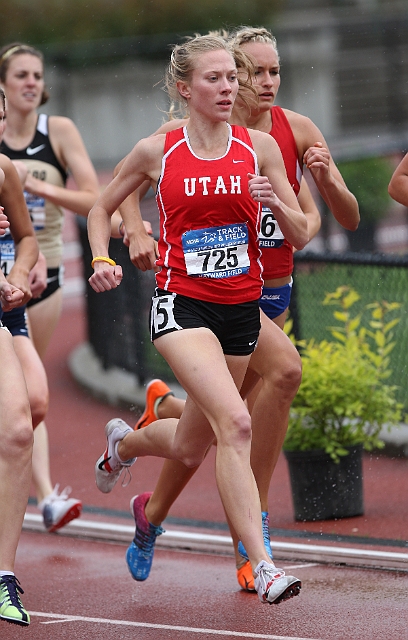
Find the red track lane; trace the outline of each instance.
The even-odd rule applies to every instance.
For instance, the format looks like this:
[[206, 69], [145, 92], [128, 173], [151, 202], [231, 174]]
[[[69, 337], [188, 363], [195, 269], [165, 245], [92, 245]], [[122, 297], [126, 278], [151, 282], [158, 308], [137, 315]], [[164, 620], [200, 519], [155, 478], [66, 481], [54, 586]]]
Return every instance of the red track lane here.
[[[23, 532], [18, 552], [16, 572], [25, 590], [23, 603], [34, 614], [29, 629], [23, 629], [0, 621], [0, 640], [97, 639], [164, 639], [244, 637], [326, 640], [408, 640], [408, 617], [407, 574], [382, 571], [315, 565], [296, 566], [292, 573], [304, 581], [301, 596], [278, 606], [261, 605], [256, 596], [240, 592], [236, 582], [233, 558], [157, 550], [151, 578], [143, 584], [131, 580], [124, 559], [126, 546], [81, 540], [55, 535]], [[127, 488], [117, 487], [107, 496], [96, 490], [93, 464], [105, 447], [104, 424], [117, 415], [133, 424], [137, 414], [109, 406], [89, 397], [73, 380], [67, 364], [69, 353], [86, 339], [84, 302], [81, 298], [65, 299], [62, 317], [51, 343], [46, 361], [51, 393], [50, 409], [47, 418], [50, 440], [52, 477], [54, 482], [72, 486], [72, 494], [82, 500], [85, 506], [127, 511], [131, 495], [153, 489], [162, 463], [159, 459], [139, 459], [133, 469], [133, 480]], [[366, 537], [406, 540], [408, 528], [408, 503], [406, 496], [408, 460], [373, 455], [364, 458], [365, 514], [361, 517], [312, 523], [294, 523], [286, 461], [280, 458], [271, 486], [270, 497], [271, 527], [296, 532], [324, 533]], [[211, 451], [196, 476], [174, 505], [170, 516], [224, 524], [225, 518], [214, 479], [214, 451]], [[293, 564], [280, 562], [289, 574]], [[67, 620], [66, 616], [77, 616], [82, 619]]]
[[[125, 546], [85, 541], [50, 535], [24, 532], [18, 554], [18, 574], [25, 592], [23, 600], [28, 610], [34, 612], [29, 629], [0, 622], [0, 639], [5, 640], [18, 640], [22, 638], [33, 640], [99, 640], [103, 638], [127, 640], [168, 640], [234, 638], [280, 638], [324, 640], [408, 640], [407, 574], [316, 565], [295, 566], [291, 563], [283, 563], [287, 573], [292, 572], [304, 582], [300, 596], [279, 605], [265, 605], [260, 603], [256, 595], [239, 591], [229, 557], [157, 550], [151, 577], [143, 583], [133, 582], [124, 560]], [[68, 620], [69, 615], [80, 619]]]
[[[133, 481], [126, 488], [116, 487], [111, 494], [105, 495], [97, 490], [94, 478], [94, 463], [105, 448], [104, 426], [112, 417], [118, 416], [133, 424], [136, 420], [137, 414], [104, 404], [92, 398], [76, 384], [71, 375], [67, 363], [67, 359], [72, 350], [86, 339], [85, 317], [82, 299], [66, 300], [62, 317], [51, 342], [46, 361], [51, 395], [49, 412], [47, 418], [50, 440], [52, 478], [63, 486], [72, 485], [74, 496], [81, 499], [85, 505], [128, 511], [130, 498], [135, 494], [153, 489], [163, 462], [156, 458], [139, 459], [132, 469]], [[407, 540], [408, 522], [408, 501], [406, 497], [408, 470], [408, 459], [366, 454], [363, 463], [365, 512], [363, 516], [338, 520], [302, 523], [294, 523], [288, 470], [284, 456], [280, 457], [272, 482], [269, 497], [271, 516], [271, 527], [297, 531], [348, 535], [357, 537], [386, 538], [397, 540]], [[214, 474], [214, 449], [175, 504], [170, 515], [174, 517], [217, 522], [225, 522], [224, 512], [217, 491]]]

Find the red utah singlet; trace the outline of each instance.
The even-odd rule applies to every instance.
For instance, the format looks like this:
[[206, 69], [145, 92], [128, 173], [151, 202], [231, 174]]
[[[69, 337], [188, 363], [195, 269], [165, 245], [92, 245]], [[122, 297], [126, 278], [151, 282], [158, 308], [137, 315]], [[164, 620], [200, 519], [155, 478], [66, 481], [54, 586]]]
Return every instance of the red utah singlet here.
[[259, 174], [257, 160], [248, 131], [242, 127], [228, 125], [229, 136], [226, 152], [221, 158], [205, 159], [196, 156], [190, 144], [186, 127], [168, 132], [166, 136], [160, 179], [157, 188], [156, 199], [160, 214], [160, 224], [159, 257], [156, 264], [161, 268], [156, 275], [157, 286], [167, 291], [210, 302], [225, 304], [238, 304], [260, 299], [262, 284], [260, 254], [257, 239], [260, 206], [250, 196], [248, 188], [248, 173]]

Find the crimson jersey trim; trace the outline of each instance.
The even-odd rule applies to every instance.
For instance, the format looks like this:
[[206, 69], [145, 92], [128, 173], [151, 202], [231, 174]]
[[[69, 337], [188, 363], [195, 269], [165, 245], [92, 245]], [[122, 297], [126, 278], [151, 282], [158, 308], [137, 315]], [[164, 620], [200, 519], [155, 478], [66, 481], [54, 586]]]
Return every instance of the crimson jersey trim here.
[[[296, 196], [298, 196], [303, 172], [303, 167], [299, 160], [296, 142], [289, 122], [282, 108], [278, 106], [272, 106], [271, 111], [272, 127], [270, 133], [277, 143], [281, 151], [289, 181]], [[264, 249], [262, 252], [263, 276], [265, 280], [284, 277], [291, 275], [293, 271], [293, 246], [285, 239], [279, 248]]]

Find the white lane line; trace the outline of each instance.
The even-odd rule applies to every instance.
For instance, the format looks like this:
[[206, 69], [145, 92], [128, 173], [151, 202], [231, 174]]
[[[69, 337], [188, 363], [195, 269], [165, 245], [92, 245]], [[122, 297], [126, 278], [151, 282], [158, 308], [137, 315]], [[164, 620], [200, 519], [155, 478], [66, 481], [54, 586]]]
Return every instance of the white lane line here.
[[30, 612], [30, 616], [35, 616], [49, 618], [54, 618], [56, 622], [75, 622], [75, 621], [124, 626], [176, 631], [184, 631], [190, 633], [198, 633], [210, 635], [218, 635], [231, 637], [256, 638], [263, 640], [318, 640], [311, 638], [305, 638], [290, 636], [283, 636], [259, 634], [244, 632], [236, 632], [228, 630], [221, 630], [168, 625], [129, 621], [98, 618], [94, 618], [78, 616], [70, 616], [66, 615], [42, 612]]
[[45, 625], [60, 624], [70, 622], [72, 622], [72, 618], [63, 618], [65, 619], [57, 620], [52, 620], [40, 622], [40, 624]]
[[303, 568], [307, 568], [311, 567], [320, 566], [320, 564], [318, 563], [306, 563], [304, 564], [298, 564], [287, 566], [287, 565], [282, 567], [285, 571], [294, 569], [295, 570], [301, 569]]
[[[389, 568], [408, 572], [408, 552], [388, 552], [383, 550], [379, 551], [357, 547], [341, 547], [336, 545], [330, 546], [314, 544], [273, 540], [272, 544], [276, 561], [279, 557], [285, 562], [294, 563], [298, 562], [307, 563], [335, 563], [350, 566], [362, 566], [371, 568], [375, 570]], [[165, 534], [157, 540], [157, 548], [200, 551], [215, 553], [223, 552], [229, 555], [233, 555], [232, 537], [225, 535], [215, 535], [167, 529]], [[108, 540], [112, 542], [130, 542], [134, 535], [134, 526], [94, 521], [88, 521], [84, 517], [71, 522], [59, 531], [59, 535], [77, 535], [89, 539]], [[42, 515], [26, 512], [22, 529], [27, 530], [45, 532]]]
[[80, 296], [84, 294], [86, 289], [86, 284], [84, 279], [81, 275], [77, 277], [66, 278], [63, 285], [62, 289], [64, 297], [73, 297]]

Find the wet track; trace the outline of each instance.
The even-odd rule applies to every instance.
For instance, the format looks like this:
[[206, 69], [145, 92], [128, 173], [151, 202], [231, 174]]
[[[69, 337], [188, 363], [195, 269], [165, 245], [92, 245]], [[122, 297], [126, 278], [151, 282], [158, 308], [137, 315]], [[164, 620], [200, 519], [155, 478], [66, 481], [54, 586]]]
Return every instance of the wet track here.
[[[126, 639], [243, 638], [331, 640], [408, 640], [408, 562], [398, 564], [407, 572], [318, 563], [314, 561], [288, 559], [282, 552], [276, 552], [277, 564], [302, 580], [301, 596], [279, 605], [262, 605], [256, 596], [240, 591], [236, 581], [233, 559], [227, 546], [226, 554], [187, 552], [157, 548], [151, 577], [144, 584], [132, 581], [123, 556], [133, 534], [124, 532], [124, 540], [109, 543], [67, 535], [39, 533], [24, 530], [17, 555], [16, 572], [25, 591], [23, 602], [33, 617], [29, 629], [0, 622], [0, 640], [27, 638], [35, 640]], [[135, 465], [131, 484], [127, 488], [116, 487], [110, 495], [102, 495], [95, 487], [93, 465], [104, 446], [103, 426], [116, 414], [132, 423], [136, 414], [108, 406], [88, 396], [72, 379], [66, 360], [74, 348], [85, 340], [86, 332], [82, 299], [78, 296], [65, 297], [63, 315], [51, 345], [46, 364], [51, 388], [51, 403], [47, 421], [50, 435], [52, 478], [63, 487], [68, 484], [85, 505], [81, 521], [131, 527], [132, 522], [128, 516], [129, 498], [136, 493], [152, 489], [162, 464], [158, 459], [141, 459]], [[294, 523], [286, 461], [281, 457], [272, 483], [270, 495], [272, 539], [279, 542], [301, 543], [353, 549], [358, 556], [364, 550], [373, 550], [378, 553], [407, 554], [408, 509], [407, 492], [408, 460], [366, 455], [364, 462], [365, 514], [357, 518], [311, 523]], [[224, 515], [214, 481], [214, 457], [212, 452], [173, 508], [166, 529], [228, 536]], [[78, 264], [68, 264], [67, 277], [75, 275]], [[37, 510], [30, 504], [28, 514], [38, 518]]]
[[237, 588], [231, 558], [205, 554], [157, 551], [152, 575], [145, 583], [137, 583], [130, 577], [124, 560], [125, 546], [79, 540], [53, 535], [23, 533], [19, 554], [20, 573], [26, 591], [24, 603], [32, 613], [32, 622], [28, 630], [1, 624], [0, 637], [6, 639], [32, 638], [36, 640], [82, 639], [95, 640], [100, 637], [128, 639], [182, 640], [186, 638], [280, 638], [324, 640], [364, 639], [401, 640], [408, 638], [407, 575], [394, 572], [335, 567], [316, 564], [284, 563], [285, 570], [296, 574], [304, 582], [300, 596], [279, 605], [262, 605], [256, 595], [244, 593]]

